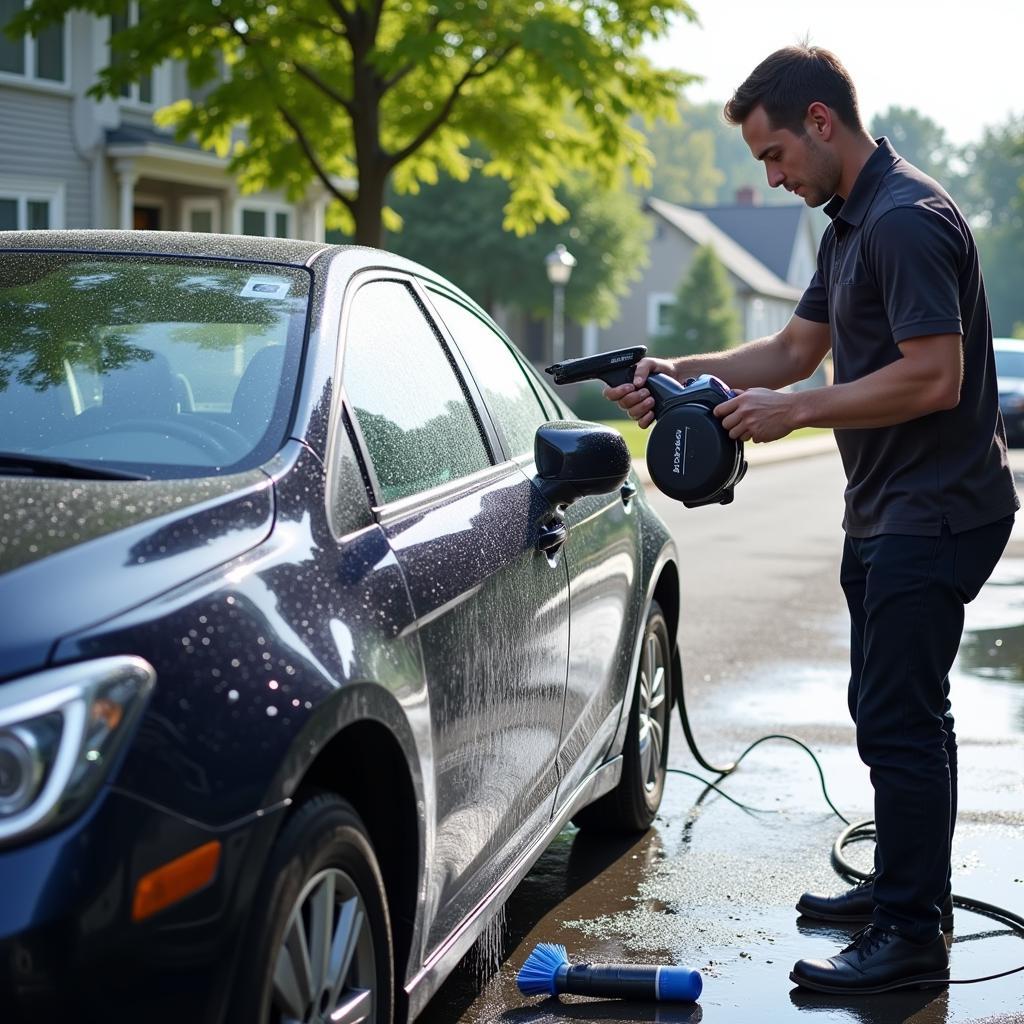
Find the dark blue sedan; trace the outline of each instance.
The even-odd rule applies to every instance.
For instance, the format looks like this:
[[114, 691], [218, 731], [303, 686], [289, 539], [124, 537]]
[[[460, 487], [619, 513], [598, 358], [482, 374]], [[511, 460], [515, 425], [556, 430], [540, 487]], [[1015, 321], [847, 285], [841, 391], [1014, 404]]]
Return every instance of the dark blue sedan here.
[[553, 837], [570, 820], [590, 829], [645, 830], [661, 800], [678, 665], [679, 580], [673, 543], [639, 488], [619, 435], [576, 420], [478, 306], [429, 270], [379, 251], [289, 241], [171, 233], [38, 232], [0, 234], [0, 1021], [264, 1023], [412, 1020]]

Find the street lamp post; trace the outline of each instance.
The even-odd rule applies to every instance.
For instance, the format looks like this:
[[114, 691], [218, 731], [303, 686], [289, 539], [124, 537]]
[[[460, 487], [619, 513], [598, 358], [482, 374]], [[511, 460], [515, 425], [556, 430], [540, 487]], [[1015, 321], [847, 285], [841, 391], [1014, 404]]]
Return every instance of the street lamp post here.
[[548, 278], [553, 287], [552, 363], [561, 362], [564, 354], [564, 293], [573, 269], [577, 264], [575, 257], [566, 249], [565, 245], [559, 243], [545, 259], [546, 270]]

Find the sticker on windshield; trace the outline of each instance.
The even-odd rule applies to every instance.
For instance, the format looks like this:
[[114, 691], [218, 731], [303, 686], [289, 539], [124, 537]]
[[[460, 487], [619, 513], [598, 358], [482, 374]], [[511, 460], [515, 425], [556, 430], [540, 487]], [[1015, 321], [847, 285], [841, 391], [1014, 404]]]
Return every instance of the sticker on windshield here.
[[289, 290], [291, 282], [288, 278], [266, 275], [255, 275], [250, 277], [240, 293], [240, 297], [249, 297], [269, 299], [280, 299], [285, 297]]

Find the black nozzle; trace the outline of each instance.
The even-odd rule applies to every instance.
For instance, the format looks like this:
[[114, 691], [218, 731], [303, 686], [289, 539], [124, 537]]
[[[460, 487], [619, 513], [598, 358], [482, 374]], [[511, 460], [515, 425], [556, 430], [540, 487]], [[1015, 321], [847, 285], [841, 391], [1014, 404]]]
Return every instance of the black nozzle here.
[[636, 364], [647, 354], [646, 346], [640, 345], [601, 353], [591, 356], [562, 361], [546, 368], [545, 372], [552, 375], [555, 384], [560, 385], [575, 383], [591, 379], [600, 379], [610, 386], [616, 386], [626, 383], [632, 383]]
[[[599, 379], [612, 387], [633, 382], [635, 366], [646, 354], [647, 348], [641, 345], [597, 354], [592, 356], [566, 360], [545, 369], [554, 379], [554, 383], [558, 385], [575, 383], [590, 379]], [[654, 399], [654, 412], [656, 417], [660, 416], [668, 401], [685, 394], [684, 388], [673, 378], [665, 374], [653, 374], [647, 378], [646, 386]]]

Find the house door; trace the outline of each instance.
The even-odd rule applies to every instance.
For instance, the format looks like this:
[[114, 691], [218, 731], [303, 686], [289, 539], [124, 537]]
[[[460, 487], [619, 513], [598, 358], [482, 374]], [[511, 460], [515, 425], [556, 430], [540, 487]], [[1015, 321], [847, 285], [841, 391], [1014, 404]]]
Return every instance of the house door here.
[[161, 226], [160, 221], [160, 216], [161, 212], [159, 208], [154, 206], [139, 206], [137, 205], [133, 207], [133, 228], [136, 230], [160, 230]]

